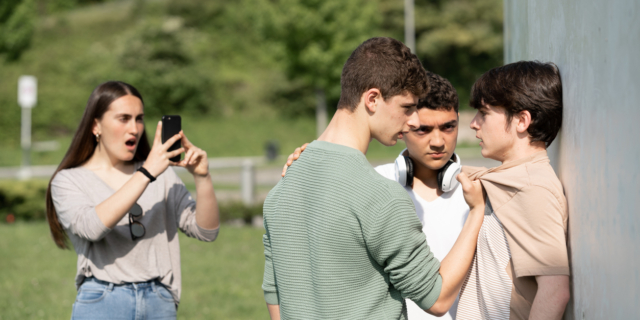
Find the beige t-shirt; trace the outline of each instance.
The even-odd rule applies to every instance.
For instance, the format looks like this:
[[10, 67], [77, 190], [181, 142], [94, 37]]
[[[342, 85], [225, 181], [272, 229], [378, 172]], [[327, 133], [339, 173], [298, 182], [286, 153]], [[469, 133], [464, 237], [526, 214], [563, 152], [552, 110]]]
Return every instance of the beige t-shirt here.
[[[142, 217], [135, 219], [144, 225], [146, 231], [143, 237], [134, 241], [131, 237], [129, 226], [129, 215], [127, 214], [111, 229], [106, 227], [98, 217], [94, 208], [116, 192], [94, 173], [83, 166], [59, 171], [51, 182], [51, 193], [59, 220], [70, 239], [78, 256], [77, 266], [76, 285], [80, 286], [86, 277], [94, 277], [100, 280], [118, 284], [149, 281], [156, 278], [171, 291], [175, 301], [178, 305], [181, 289], [180, 250], [177, 232], [178, 228], [191, 237], [204, 241], [213, 241], [217, 237], [218, 229], [208, 230], [197, 225], [195, 217], [195, 202], [180, 179], [170, 167], [158, 176], [156, 181], [150, 183], [137, 201], [143, 210]], [[137, 162], [136, 169], [143, 164]]]
[[[463, 171], [473, 179], [480, 179], [487, 193], [489, 203], [484, 222], [479, 237], [477, 251], [472, 268], [461, 292], [458, 319], [483, 319], [494, 310], [496, 315], [488, 318], [502, 318], [508, 309], [508, 319], [527, 319], [537, 290], [535, 276], [546, 275], [570, 275], [566, 242], [567, 224], [567, 205], [562, 186], [549, 163], [546, 151], [541, 151], [530, 156], [492, 169], [464, 167]], [[510, 288], [503, 285], [506, 276], [511, 282]], [[498, 284], [500, 289], [487, 290], [490, 285]], [[468, 314], [476, 310], [477, 314]]]

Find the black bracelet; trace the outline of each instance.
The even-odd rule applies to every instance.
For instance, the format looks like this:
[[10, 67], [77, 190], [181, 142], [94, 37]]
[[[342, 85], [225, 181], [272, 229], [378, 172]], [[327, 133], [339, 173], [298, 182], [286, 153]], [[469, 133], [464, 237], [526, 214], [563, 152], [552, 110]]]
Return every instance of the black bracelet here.
[[149, 178], [150, 182], [153, 182], [157, 179], [151, 175], [145, 168], [141, 166], [141, 167], [136, 170], [142, 173], [148, 178]]

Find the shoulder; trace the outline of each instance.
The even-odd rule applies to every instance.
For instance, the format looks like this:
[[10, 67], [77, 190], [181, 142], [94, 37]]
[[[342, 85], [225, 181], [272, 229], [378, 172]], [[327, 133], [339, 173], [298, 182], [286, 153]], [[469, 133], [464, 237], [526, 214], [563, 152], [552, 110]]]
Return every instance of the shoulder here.
[[528, 194], [534, 196], [537, 194], [550, 194], [559, 204], [563, 204], [567, 201], [564, 195], [563, 187], [555, 172], [549, 163], [535, 163], [527, 165], [527, 173], [529, 177], [529, 185], [525, 187], [522, 191], [526, 190]]
[[71, 168], [61, 170], [57, 172], [51, 181], [52, 188], [61, 185], [72, 184], [77, 181], [83, 181], [90, 172], [86, 169], [79, 167]]
[[396, 176], [395, 167], [395, 163], [387, 163], [389, 164], [380, 165], [374, 168], [376, 172], [377, 172], [381, 175], [386, 178], [397, 182], [398, 181]]
[[501, 211], [507, 210], [516, 213], [513, 217], [522, 216], [530, 224], [534, 225], [551, 221], [555, 221], [565, 225], [567, 218], [567, 206], [563, 196], [559, 196], [554, 192], [543, 186], [533, 185], [529, 185], [524, 187], [505, 205]]
[[369, 201], [376, 204], [381, 208], [385, 207], [391, 204], [404, 203], [409, 204], [412, 208], [414, 207], [413, 202], [410, 197], [405, 188], [398, 183], [395, 178], [395, 167], [394, 170], [393, 176], [390, 178], [380, 174], [377, 168], [375, 169], [371, 167], [371, 169], [367, 171], [363, 178], [363, 185], [367, 185], [364, 189], [369, 198]]

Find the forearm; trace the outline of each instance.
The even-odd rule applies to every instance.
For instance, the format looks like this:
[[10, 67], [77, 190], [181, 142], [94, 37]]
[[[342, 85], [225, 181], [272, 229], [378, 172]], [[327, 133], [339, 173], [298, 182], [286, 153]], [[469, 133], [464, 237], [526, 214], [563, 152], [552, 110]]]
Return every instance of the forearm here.
[[205, 176], [194, 175], [197, 199], [196, 204], [196, 222], [201, 228], [208, 229], [215, 229], [219, 227], [219, 210], [217, 201], [212, 183], [210, 173]]
[[135, 172], [133, 176], [123, 186], [107, 199], [95, 207], [96, 213], [103, 224], [108, 228], [112, 228], [120, 221], [142, 194], [149, 183], [149, 179], [145, 175], [140, 172]]
[[470, 267], [475, 253], [478, 235], [483, 222], [484, 210], [484, 205], [471, 210], [461, 232], [452, 248], [445, 258], [441, 261], [440, 270], [440, 274], [442, 277], [442, 288], [438, 299], [435, 305], [435, 309], [448, 310], [455, 301], [458, 294]]
[[564, 313], [570, 295], [569, 290], [569, 276], [537, 276], [538, 288], [530, 313], [529, 320], [561, 319]]
[[280, 310], [279, 305], [275, 305], [267, 304], [267, 306], [271, 320], [280, 320]]

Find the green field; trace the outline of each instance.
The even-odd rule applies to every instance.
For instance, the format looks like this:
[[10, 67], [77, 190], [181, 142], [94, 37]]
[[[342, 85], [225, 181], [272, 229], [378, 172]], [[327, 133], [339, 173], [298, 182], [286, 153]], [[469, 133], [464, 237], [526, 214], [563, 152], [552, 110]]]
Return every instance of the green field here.
[[[214, 243], [205, 243], [180, 235], [183, 287], [181, 302], [178, 312], [178, 319], [268, 319], [261, 287], [263, 267], [263, 248], [261, 240], [263, 229], [229, 227], [224, 225], [219, 237]], [[0, 224], [0, 320], [19, 319], [69, 319], [76, 292], [74, 281], [76, 269], [76, 254], [72, 251], [65, 251], [57, 249], [51, 240], [46, 222], [32, 223]]]

